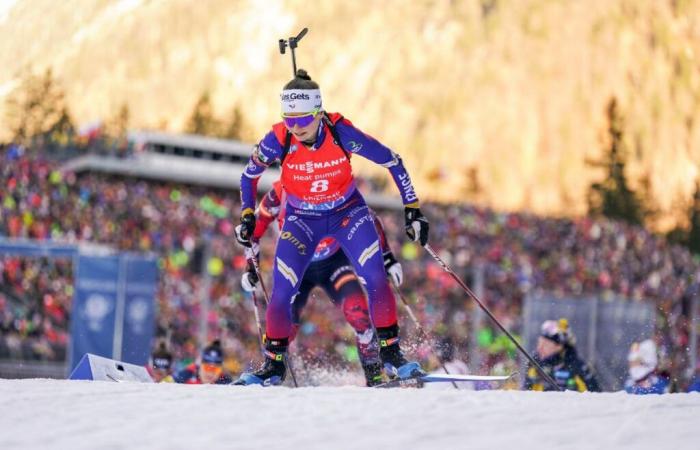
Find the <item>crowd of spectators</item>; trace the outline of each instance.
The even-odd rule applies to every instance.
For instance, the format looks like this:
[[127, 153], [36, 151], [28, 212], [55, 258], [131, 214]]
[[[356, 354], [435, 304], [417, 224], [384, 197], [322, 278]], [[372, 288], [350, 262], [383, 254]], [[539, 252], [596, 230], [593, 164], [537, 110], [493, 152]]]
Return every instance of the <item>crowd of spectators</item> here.
[[56, 360], [64, 360], [66, 356], [66, 346], [68, 339], [68, 331], [70, 304], [72, 296], [72, 265], [70, 261], [41, 258], [14, 258], [0, 255], [0, 331], [3, 337], [0, 341], [0, 358]]
[[[110, 245], [118, 249], [155, 252], [159, 256], [160, 278], [156, 335], [166, 338], [177, 359], [185, 362], [197, 356], [204, 273], [211, 277], [207, 340], [220, 339], [228, 356], [226, 367], [235, 374], [259, 358], [258, 338], [253, 316], [253, 305], [238, 285], [246, 261], [232, 234], [240, 207], [237, 192], [90, 173], [61, 173], [57, 164], [15, 146], [0, 147], [0, 236], [75, 243], [88, 241]], [[651, 301], [658, 307], [657, 339], [671, 368], [681, 370], [688, 341], [688, 304], [699, 288], [700, 265], [686, 249], [672, 244], [640, 227], [604, 219], [581, 218], [571, 219], [546, 218], [524, 213], [506, 213], [475, 206], [430, 204], [423, 208], [431, 220], [431, 244], [463, 279], [473, 280], [475, 273], [480, 273], [483, 299], [503, 325], [517, 333], [522, 330], [521, 312], [524, 296], [541, 291], [557, 296], [595, 295], [603, 299], [622, 297], [634, 301]], [[24, 258], [0, 255], [0, 356], [58, 360], [64, 359], [72, 293], [71, 261]], [[427, 328], [439, 336], [451, 335], [461, 350], [478, 348], [484, 366], [473, 370], [510, 370], [515, 364], [515, 349], [486, 325], [475, 334], [470, 328], [474, 308], [454, 281], [416, 245], [404, 239], [401, 213], [380, 211], [391, 244], [404, 267], [405, 283], [401, 290], [415, 302], [414, 308]], [[348, 365], [357, 360], [350, 327], [342, 324], [342, 315], [317, 291], [305, 313], [306, 319], [293, 350], [309, 364]], [[410, 349], [423, 359], [432, 354], [429, 343], [413, 341]], [[270, 273], [273, 239], [263, 248], [262, 271]], [[202, 262], [202, 254], [209, 254], [211, 259]]]

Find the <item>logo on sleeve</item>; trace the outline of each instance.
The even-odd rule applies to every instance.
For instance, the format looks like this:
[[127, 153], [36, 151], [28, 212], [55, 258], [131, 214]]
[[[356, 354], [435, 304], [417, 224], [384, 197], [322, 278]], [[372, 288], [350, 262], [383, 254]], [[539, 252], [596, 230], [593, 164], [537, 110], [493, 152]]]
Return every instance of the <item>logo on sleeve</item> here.
[[[253, 152], [253, 161], [261, 165], [268, 166], [271, 162], [271, 158], [267, 156], [261, 151], [260, 146], [256, 145]], [[261, 144], [264, 148], [264, 143], [261, 142]], [[268, 151], [272, 151], [272, 150], [268, 148]]]
[[401, 189], [403, 192], [405, 199], [409, 202], [413, 202], [418, 200], [415, 190], [407, 173], [399, 174], [399, 180]]
[[349, 151], [353, 153], [355, 153], [359, 151], [363, 148], [363, 144], [357, 142], [353, 140], [349, 142], [349, 147], [350, 145]]

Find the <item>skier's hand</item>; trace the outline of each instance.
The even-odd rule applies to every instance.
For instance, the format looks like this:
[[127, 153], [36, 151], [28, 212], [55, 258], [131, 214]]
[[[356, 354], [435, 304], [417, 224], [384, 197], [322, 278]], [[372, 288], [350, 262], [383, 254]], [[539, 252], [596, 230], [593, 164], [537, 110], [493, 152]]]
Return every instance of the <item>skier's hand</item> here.
[[249, 270], [243, 273], [241, 280], [241, 284], [243, 289], [247, 292], [252, 292], [256, 289], [259, 279], [254, 269], [250, 270], [251, 268], [249, 263]]
[[391, 280], [396, 287], [398, 287], [402, 284], [403, 278], [403, 273], [401, 264], [397, 260], [391, 251], [384, 253], [384, 265], [387, 275]]
[[419, 208], [405, 207], [405, 229], [408, 236], [411, 240], [420, 242], [421, 246], [425, 246], [428, 241], [429, 224], [427, 219], [421, 212]]
[[236, 238], [239, 244], [246, 247], [251, 247], [252, 245], [251, 239], [253, 235], [255, 228], [255, 213], [251, 210], [247, 210], [243, 212], [241, 219], [241, 223], [235, 228], [235, 232]]

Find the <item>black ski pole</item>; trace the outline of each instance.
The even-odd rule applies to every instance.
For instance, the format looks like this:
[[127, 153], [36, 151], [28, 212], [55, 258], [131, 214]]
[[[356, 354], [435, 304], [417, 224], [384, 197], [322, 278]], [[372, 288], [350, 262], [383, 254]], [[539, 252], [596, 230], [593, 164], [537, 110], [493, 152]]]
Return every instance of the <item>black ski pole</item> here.
[[293, 68], [293, 76], [296, 76], [297, 70], [295, 54], [295, 50], [298, 46], [298, 42], [305, 36], [309, 29], [305, 27], [301, 31], [297, 36], [293, 36], [288, 38], [288, 40], [283, 39], [279, 39], [278, 43], [279, 45], [279, 50], [281, 54], [285, 54], [287, 45], [291, 51], [292, 62]]
[[551, 376], [546, 373], [540, 365], [517, 341], [509, 332], [495, 317], [490, 311], [472, 291], [436, 253], [428, 243], [423, 247], [437, 262], [462, 288], [494, 322], [500, 329], [515, 345], [518, 349], [533, 365], [542, 377], [556, 389], [556, 390], [561, 391], [561, 387], [553, 380]]
[[[269, 305], [270, 301], [270, 298], [266, 289], [262, 276], [258, 261], [254, 251], [250, 248], [248, 255], [248, 259], [253, 266], [260, 283], [265, 299], [266, 305]], [[288, 366], [295, 387], [298, 387], [296, 376], [291, 363], [291, 359], [288, 354], [287, 358]]]
[[251, 292], [254, 306], [254, 312], [256, 324], [258, 331], [261, 348], [264, 346], [264, 336], [261, 323], [257, 298], [255, 291]]
[[[396, 284], [392, 282], [394, 287], [395, 291], [401, 300], [404, 305], [409, 316], [414, 324], [418, 330], [420, 336], [428, 341], [431, 345], [431, 349], [435, 350], [433, 347], [430, 337], [420, 323], [414, 313], [410, 305], [405, 298], [399, 288]], [[439, 362], [441, 366], [445, 373], [449, 375], [449, 371], [444, 363], [440, 358], [439, 355], [436, 355]], [[459, 389], [455, 381], [451, 382], [455, 389]]]

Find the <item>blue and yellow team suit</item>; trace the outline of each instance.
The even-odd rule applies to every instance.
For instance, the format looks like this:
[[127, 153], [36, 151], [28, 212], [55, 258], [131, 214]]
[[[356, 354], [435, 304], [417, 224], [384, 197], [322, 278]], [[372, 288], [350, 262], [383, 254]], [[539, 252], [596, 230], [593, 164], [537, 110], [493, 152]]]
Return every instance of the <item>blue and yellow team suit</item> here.
[[[572, 345], [564, 344], [563, 349], [559, 352], [545, 359], [541, 359], [535, 354], [534, 359], [539, 363], [546, 373], [552, 377], [557, 383], [559, 387], [565, 390], [600, 392], [601, 390], [597, 380], [589, 365], [578, 356], [576, 349]], [[552, 391], [556, 389], [544, 380], [541, 377], [533, 365], [529, 365], [524, 383], [524, 389], [538, 391]]]

